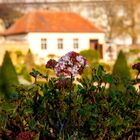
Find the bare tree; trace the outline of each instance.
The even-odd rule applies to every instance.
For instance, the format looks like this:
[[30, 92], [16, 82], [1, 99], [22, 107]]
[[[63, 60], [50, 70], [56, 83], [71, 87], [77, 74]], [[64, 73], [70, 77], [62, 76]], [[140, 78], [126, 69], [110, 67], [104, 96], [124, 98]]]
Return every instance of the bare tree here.
[[137, 39], [138, 35], [136, 27], [137, 26], [137, 22], [136, 15], [138, 8], [140, 5], [140, 1], [138, 0], [118, 0], [118, 2], [121, 6], [121, 8], [123, 12], [122, 11], [121, 22], [122, 20], [121, 24], [122, 22], [121, 26], [122, 30], [125, 34], [127, 34], [131, 37], [133, 46], [135, 44], [137, 44]]
[[22, 14], [18, 9], [17, 11], [15, 7], [11, 7], [13, 6], [9, 4], [10, 5], [6, 4], [0, 4], [0, 17], [4, 22], [7, 29], [11, 24], [13, 24], [16, 19], [22, 15]]
[[103, 6], [104, 12], [106, 16], [107, 24], [106, 31], [107, 39], [109, 40], [113, 38], [122, 34], [123, 34], [122, 17], [120, 15], [122, 6], [119, 2], [114, 0], [111, 0], [105, 3], [103, 3]]
[[137, 26], [137, 22], [136, 15], [138, 8], [140, 5], [140, 0], [111, 0], [101, 5], [103, 6], [106, 17], [107, 23], [107, 31], [106, 29], [107, 35], [107, 39], [109, 39], [122, 35], [128, 35], [130, 36], [132, 40], [132, 44], [137, 44], [137, 37], [138, 35], [136, 27]]
[[137, 22], [136, 15], [139, 4], [140, 6], [140, 1], [138, 0], [126, 0], [126, 4], [124, 6], [125, 11], [126, 15], [125, 18], [124, 18], [127, 24], [125, 24], [127, 29], [128, 34], [131, 36], [132, 40], [132, 44], [137, 44], [137, 34], [138, 36], [136, 29]]

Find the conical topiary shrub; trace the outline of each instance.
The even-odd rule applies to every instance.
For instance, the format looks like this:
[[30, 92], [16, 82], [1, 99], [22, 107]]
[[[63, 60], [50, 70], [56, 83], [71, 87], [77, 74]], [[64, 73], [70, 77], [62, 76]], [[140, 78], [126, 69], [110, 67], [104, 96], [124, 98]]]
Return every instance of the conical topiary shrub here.
[[24, 63], [29, 70], [29, 71], [33, 70], [31, 69], [34, 68], [35, 64], [34, 61], [34, 57], [30, 49], [29, 49], [25, 57]]
[[13, 84], [14, 85], [15, 85], [19, 83], [18, 78], [16, 73], [15, 68], [12, 62], [8, 51], [6, 51], [3, 61], [1, 68], [1, 74], [0, 72], [1, 82], [2, 82], [1, 85], [1, 90], [5, 97], [9, 98], [11, 94], [15, 92]]
[[125, 87], [124, 88], [125, 84], [124, 86], [125, 81], [130, 79], [131, 77], [130, 72], [128, 67], [126, 57], [125, 59], [125, 55], [121, 50], [119, 53], [116, 61], [113, 68], [112, 74], [116, 79], [116, 85], [115, 83], [113, 87], [115, 87], [121, 90], [123, 90]]
[[22, 75], [24, 79], [30, 82], [32, 81], [31, 76], [28, 74], [31, 72], [35, 65], [34, 61], [34, 57], [30, 49], [29, 48], [28, 52], [25, 57], [24, 61], [24, 65], [21, 71], [21, 75]]

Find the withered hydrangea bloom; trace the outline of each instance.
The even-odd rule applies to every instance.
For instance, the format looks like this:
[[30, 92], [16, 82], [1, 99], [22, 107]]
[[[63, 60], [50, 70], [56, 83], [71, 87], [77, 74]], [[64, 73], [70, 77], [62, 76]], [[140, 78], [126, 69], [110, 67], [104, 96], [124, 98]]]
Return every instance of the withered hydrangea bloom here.
[[34, 140], [35, 136], [35, 133], [26, 131], [25, 132], [21, 132], [16, 136], [16, 140]]
[[61, 79], [57, 81], [56, 81], [55, 86], [57, 89], [66, 88], [64, 89], [69, 89], [70, 87], [71, 81], [68, 79]]
[[54, 69], [54, 68], [57, 63], [57, 61], [53, 59], [51, 59], [47, 62], [46, 67], [47, 68], [49, 68]]
[[131, 67], [134, 69], [136, 69], [140, 74], [140, 62], [135, 64]]
[[82, 74], [84, 69], [84, 68], [88, 66], [87, 61], [84, 57], [75, 52], [72, 51], [68, 53], [63, 56], [59, 59], [57, 64], [55, 65], [54, 70], [57, 76], [68, 77], [74, 76], [78, 74]]

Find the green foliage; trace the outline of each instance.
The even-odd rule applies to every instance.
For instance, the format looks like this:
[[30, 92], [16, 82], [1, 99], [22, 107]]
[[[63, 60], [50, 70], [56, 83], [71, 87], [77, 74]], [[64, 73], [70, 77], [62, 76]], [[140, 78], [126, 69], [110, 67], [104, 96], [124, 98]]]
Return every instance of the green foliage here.
[[139, 54], [140, 53], [140, 49], [131, 49], [130, 48], [129, 53], [131, 53], [135, 55]]
[[24, 63], [27, 68], [27, 70], [28, 68], [30, 72], [35, 65], [34, 60], [34, 59], [33, 55], [30, 49], [29, 48], [28, 52], [25, 57]]
[[33, 54], [32, 53], [30, 49], [29, 50], [25, 57], [24, 64], [22, 68], [21, 74], [23, 75], [23, 78], [29, 81], [31, 81], [31, 75], [30, 77], [29, 73], [35, 65], [34, 60]]
[[90, 78], [91, 78], [92, 72], [92, 71], [91, 67], [94, 66], [98, 66], [99, 64], [99, 52], [98, 51], [93, 49], [88, 49], [90, 50], [85, 50], [80, 52], [80, 55], [84, 56], [87, 60], [88, 62], [89, 67], [85, 69], [83, 75], [81, 76], [86, 77], [88, 76]]
[[117, 59], [114, 65], [112, 75], [116, 78], [116, 82], [115, 84], [116, 88], [120, 89], [121, 90], [125, 89], [125, 85], [126, 81], [130, 79], [131, 77], [128, 65], [127, 66], [127, 61], [123, 52], [121, 50], [118, 55]]
[[[0, 96], [2, 93], [2, 78], [1, 78], [0, 79]], [[1, 68], [0, 66], [0, 77], [1, 77]]]
[[6, 52], [4, 58], [1, 68], [1, 74], [0, 72], [1, 76], [0, 74], [1, 80], [1, 90], [5, 97], [10, 97], [11, 94], [15, 92], [15, 88], [13, 86], [19, 83], [18, 80], [18, 78], [14, 67], [9, 54], [10, 53]]
[[20, 75], [22, 75], [24, 79], [30, 82], [31, 82], [31, 76], [29, 74], [30, 72], [28, 68], [24, 65], [22, 65], [22, 68], [20, 72]]
[[[92, 69], [92, 75], [90, 79], [87, 77], [77, 79], [76, 84], [73, 78], [60, 78], [54, 77], [50, 78], [49, 75], [45, 75], [34, 69], [30, 74], [35, 78], [35, 83], [28, 86], [18, 85], [16, 87], [18, 94], [17, 98], [11, 99], [8, 103], [4, 101], [0, 103], [0, 129], [2, 133], [2, 138], [4, 137], [8, 139], [15, 139], [16, 135], [21, 132], [27, 131], [36, 133], [36, 139], [75, 140], [95, 140], [104, 139], [112, 140], [114, 139], [119, 140], [128, 139], [132, 136], [132, 139], [137, 139], [139, 130], [140, 122], [140, 93], [139, 95], [140, 90], [136, 90], [134, 85], [140, 83], [140, 79], [128, 80], [126, 86], [125, 85], [126, 90], [122, 92], [112, 87], [108, 89], [108, 85], [116, 82], [116, 79], [109, 74], [104, 70], [103, 66], [99, 65], [99, 66]], [[38, 77], [45, 78], [46, 82], [42, 84], [38, 82]]]
[[80, 52], [80, 54], [86, 58], [87, 58], [88, 61], [90, 66], [94, 66], [92, 65], [96, 63], [99, 61], [99, 52], [98, 51], [93, 49], [88, 49], [90, 50], [85, 50]]
[[127, 64], [127, 61], [123, 52], [121, 51], [120, 51], [117, 58], [116, 62], [115, 62], [112, 74], [115, 76], [117, 76], [121, 78], [121, 80], [128, 79], [130, 79], [131, 76], [130, 75], [129, 68]]
[[[29, 74], [33, 67], [34, 68], [35, 67], [34, 58], [32, 53], [30, 49], [29, 49], [26, 55], [25, 56], [19, 51], [16, 52], [16, 53], [18, 60], [18, 65], [16, 67], [17, 74], [21, 76], [26, 80], [30, 82], [32, 81], [31, 76]], [[24, 64], [23, 62], [24, 60]]]

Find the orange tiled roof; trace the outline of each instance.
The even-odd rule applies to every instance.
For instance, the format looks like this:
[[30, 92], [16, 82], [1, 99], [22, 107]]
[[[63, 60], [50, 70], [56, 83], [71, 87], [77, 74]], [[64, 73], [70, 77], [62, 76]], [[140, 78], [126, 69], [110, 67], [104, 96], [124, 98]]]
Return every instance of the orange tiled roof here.
[[82, 33], [89, 32], [93, 33], [94, 32], [104, 32], [99, 28], [95, 26], [95, 25], [90, 22], [86, 20], [80, 16], [74, 13], [61, 12], [57, 12], [39, 11], [34, 11], [36, 12], [31, 12], [18, 19], [10, 28], [6, 30], [4, 34], [6, 35], [19, 34], [31, 32], [65, 32], [63, 33], [70, 32], [78, 32]]

